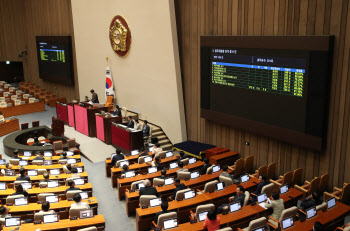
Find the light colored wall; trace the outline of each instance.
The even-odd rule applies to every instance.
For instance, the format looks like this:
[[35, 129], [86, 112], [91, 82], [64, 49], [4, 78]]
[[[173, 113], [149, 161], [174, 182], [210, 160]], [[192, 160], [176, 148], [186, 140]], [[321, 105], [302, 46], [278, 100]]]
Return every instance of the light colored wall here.
[[[72, 10], [79, 84], [80, 100], [86, 95], [90, 95], [89, 91], [93, 88], [98, 95], [101, 103], [105, 102], [104, 94], [106, 59], [108, 56], [111, 69], [118, 104], [133, 111], [137, 108], [141, 112], [140, 117], [161, 126], [173, 143], [181, 142], [186, 139], [186, 131], [179, 59], [174, 4], [173, 0], [95, 0], [72, 0]], [[120, 57], [112, 50], [108, 35], [110, 22], [116, 14], [123, 16], [127, 21], [131, 30], [132, 41], [130, 53], [124, 58]]]

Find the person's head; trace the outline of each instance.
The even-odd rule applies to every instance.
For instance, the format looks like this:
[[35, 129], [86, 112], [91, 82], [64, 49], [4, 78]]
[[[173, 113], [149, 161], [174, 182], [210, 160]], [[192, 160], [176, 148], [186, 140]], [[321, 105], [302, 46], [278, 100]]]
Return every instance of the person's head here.
[[161, 159], [159, 158], [161, 157], [157, 156], [155, 158], [155, 162], [159, 163]]
[[222, 168], [223, 171], [227, 172], [228, 168], [227, 164], [226, 166], [225, 164]]
[[121, 150], [117, 149], [116, 150], [116, 154], [119, 155], [121, 154]]
[[119, 105], [116, 105], [116, 110], [119, 110], [120, 109]]
[[49, 211], [50, 207], [50, 202], [46, 201], [45, 200], [42, 204], [42, 210], [46, 212]]
[[15, 187], [15, 191], [18, 193], [23, 193], [23, 186], [20, 184], [16, 184]]
[[144, 120], [144, 124], [147, 125], [148, 123], [148, 121], [146, 120]]
[[76, 193], [75, 195], [74, 193], [73, 199], [76, 203], [81, 202], [82, 199], [80, 193]]
[[215, 210], [211, 209], [210, 209], [207, 214], [208, 219], [211, 220], [215, 220], [217, 216], [217, 214]]
[[239, 185], [238, 185], [236, 189], [236, 194], [239, 195], [243, 194], [244, 193], [244, 189], [243, 186]]
[[156, 143], [155, 146], [156, 148], [160, 148], [160, 144], [158, 143]]
[[91, 88], [90, 93], [93, 94], [95, 93], [93, 88], [92, 90]]
[[85, 100], [88, 100], [88, 96], [85, 96]]
[[273, 192], [272, 195], [273, 200], [278, 200], [280, 198], [280, 194], [277, 192]]
[[6, 163], [6, 169], [11, 169], [12, 168], [12, 164], [10, 163]]
[[183, 168], [184, 167], [184, 163], [183, 162], [179, 162], [178, 165], [178, 167]]
[[132, 116], [128, 116], [128, 120], [131, 121], [132, 120]]
[[139, 123], [138, 119], [133, 120], [137, 123]]
[[72, 168], [71, 164], [68, 164], [67, 167], [67, 168], [70, 172]]
[[318, 201], [320, 197], [318, 193], [317, 192], [313, 192], [312, 194], [312, 198], [316, 201]]
[[41, 156], [41, 152], [39, 151], [37, 151], [36, 154], [36, 156]]
[[43, 175], [44, 179], [47, 180], [49, 179], [49, 173], [47, 172], [46, 171]]
[[321, 223], [318, 221], [317, 220], [314, 224], [313, 229], [315, 231], [323, 231], [323, 227]]
[[161, 175], [164, 176], [166, 175], [166, 170], [164, 169], [162, 170], [161, 171]]
[[267, 179], [266, 175], [263, 175], [263, 174], [259, 176], [259, 181], [260, 183], [268, 181], [267, 180]]
[[177, 186], [180, 184], [180, 179], [178, 178], [177, 177], [174, 181], [174, 185]]
[[161, 207], [162, 211], [165, 211], [163, 212], [167, 211], [169, 204], [168, 206], [168, 201], [167, 200], [163, 200], [161, 204]]
[[125, 164], [122, 166], [122, 168], [124, 171], [128, 171], [129, 170], [129, 166]]
[[181, 158], [183, 158], [185, 154], [183, 151], [180, 151], [179, 154]]
[[62, 154], [63, 157], [67, 157], [67, 154], [65, 150]]
[[70, 187], [74, 187], [75, 186], [75, 182], [73, 180], [69, 180], [68, 183], [69, 188]]
[[14, 155], [17, 156], [18, 156], [19, 152], [18, 148], [17, 150], [16, 148], [13, 152]]
[[142, 152], [144, 152], [146, 150], [145, 147], [141, 147], [140, 150]]
[[3, 206], [1, 206], [0, 209], [0, 213], [1, 215], [5, 215], [8, 214], [8, 210], [7, 207]]
[[205, 164], [209, 164], [209, 159], [208, 158], [204, 158], [204, 160], [203, 160]]
[[25, 170], [22, 166], [19, 171], [20, 175], [23, 176], [25, 175]]
[[78, 172], [77, 168], [74, 167], [71, 169], [71, 173], [75, 174], [79, 173]]
[[147, 187], [151, 186], [151, 184], [150, 180], [147, 179], [143, 181], [144, 186], [146, 187], [149, 186]]
[[34, 137], [34, 142], [39, 142], [38, 137]]

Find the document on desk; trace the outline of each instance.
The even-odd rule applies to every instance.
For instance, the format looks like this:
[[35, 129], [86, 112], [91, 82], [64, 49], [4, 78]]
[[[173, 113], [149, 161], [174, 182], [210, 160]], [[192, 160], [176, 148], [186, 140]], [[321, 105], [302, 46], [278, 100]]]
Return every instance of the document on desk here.
[[266, 206], [265, 208], [266, 203], [260, 203], [259, 206], [264, 207], [262, 208], [267, 209]]

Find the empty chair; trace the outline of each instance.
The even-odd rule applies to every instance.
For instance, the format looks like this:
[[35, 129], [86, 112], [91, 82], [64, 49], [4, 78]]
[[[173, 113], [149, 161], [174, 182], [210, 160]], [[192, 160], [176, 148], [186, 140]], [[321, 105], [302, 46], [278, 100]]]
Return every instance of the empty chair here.
[[199, 213], [210, 210], [215, 210], [215, 205], [213, 204], [207, 204], [203, 205], [200, 205], [196, 207], [196, 210], [194, 214], [192, 211], [190, 211], [191, 215], [191, 217], [190, 215], [191, 220], [195, 219], [199, 220]]
[[124, 116], [123, 114], [122, 117], [126, 117], [127, 113], [127, 108], [126, 107], [122, 107], [121, 109], [122, 111], [122, 115], [123, 113], [124, 111]]
[[254, 157], [255, 156], [247, 156], [244, 160], [244, 173], [251, 173], [253, 169]]
[[75, 139], [68, 139], [67, 142], [67, 146], [69, 151], [74, 151], [72, 152], [77, 151], [80, 150], [76, 147], [76, 143]]
[[86, 206], [76, 206], [74, 207], [69, 209], [69, 217], [79, 217], [80, 215], [80, 211], [86, 210], [87, 209]]
[[121, 167], [122, 168], [124, 166], [120, 166], [120, 163], [126, 160], [124, 159], [120, 160], [116, 162], [116, 167]]
[[41, 136], [37, 139], [40, 141], [45, 141], [47, 139], [43, 136]]
[[163, 159], [164, 158], [166, 157], [166, 151], [162, 151], [158, 153], [155, 155], [155, 157], [158, 156]]
[[184, 158], [186, 159], [182, 159], [181, 161], [184, 165], [188, 165], [189, 163], [189, 158]]
[[191, 191], [191, 189], [189, 188], [181, 190], [180, 190], [176, 192], [175, 200], [180, 200], [184, 199], [184, 193], [188, 191]]
[[17, 101], [17, 95], [12, 95], [11, 98], [11, 100], [15, 101], [16, 99]]
[[111, 107], [112, 108], [113, 107], [113, 103], [114, 97], [113, 95], [107, 95], [107, 99], [105, 105], [103, 106], [107, 107]]
[[232, 185], [233, 183], [232, 179], [230, 177], [220, 176], [219, 175], [219, 180], [220, 182], [224, 182], [226, 187]]
[[179, 179], [182, 180], [190, 179], [191, 177], [191, 173], [187, 171], [188, 172], [184, 171], [180, 171], [182, 172], [178, 172], [178, 174], [177, 174]]
[[38, 195], [38, 201], [45, 201], [47, 195], [48, 196], [53, 196], [56, 194], [52, 193], [41, 193], [39, 194]]
[[275, 184], [271, 183], [266, 185], [262, 188], [261, 193], [266, 193], [267, 197], [271, 197], [275, 187]]
[[206, 174], [212, 174], [213, 172], [213, 166], [209, 166], [211, 167], [207, 168]]
[[262, 167], [258, 167], [260, 168], [254, 172], [256, 173], [251, 176], [258, 177], [261, 175], [265, 175], [266, 177], [267, 173], [268, 166], [260, 166]]
[[131, 190], [136, 190], [136, 186], [141, 183], [143, 183], [143, 180], [138, 180], [140, 181], [136, 181], [131, 184]]
[[27, 143], [34, 143], [34, 139], [33, 138], [29, 138], [28, 140], [27, 138]]
[[21, 90], [17, 90], [16, 93], [17, 96], [20, 96], [22, 92]]
[[35, 102], [35, 98], [29, 98], [29, 103], [34, 103]]
[[44, 175], [42, 174], [47, 173], [47, 169], [37, 169], [38, 173], [38, 175]]
[[249, 226], [243, 229], [237, 228], [237, 230], [244, 231], [250, 231], [263, 226], [266, 226], [267, 222], [267, 221], [265, 217], [263, 217], [250, 221]]
[[13, 165], [19, 165], [19, 159], [10, 159], [10, 163]]
[[3, 95], [5, 97], [9, 97], [10, 93], [8, 92], [4, 92]]
[[286, 184], [290, 187], [292, 186], [293, 176], [293, 172], [288, 172], [283, 175], [285, 176], [280, 176], [280, 178], [279, 179], [275, 181], [270, 179], [270, 183], [271, 182], [279, 186], [281, 186], [285, 184]]
[[345, 231], [350, 231], [350, 223], [349, 223], [345, 224], [345, 225], [341, 227], [337, 227], [334, 231], [340, 230]]
[[303, 169], [301, 168], [297, 168], [299, 169], [294, 170], [293, 175], [292, 185], [290, 186], [294, 187], [294, 185], [300, 185], [301, 183], [302, 176], [303, 174]]
[[295, 218], [298, 210], [296, 206], [293, 206], [293, 207], [283, 210], [279, 219], [279, 220], [274, 219], [273, 217], [269, 216], [268, 225], [274, 229], [276, 229], [281, 228], [281, 224], [282, 220], [283, 220], [289, 217], [293, 216], [293, 218]]
[[0, 102], [0, 108], [6, 108], [7, 107], [7, 103], [5, 101], [1, 101], [3, 102]]
[[32, 165], [43, 165], [43, 160], [33, 160], [32, 163]]
[[40, 122], [38, 121], [32, 121], [32, 127], [39, 127]]
[[317, 177], [315, 177], [311, 182], [305, 181], [304, 185], [301, 186], [295, 185], [294, 188], [305, 193], [304, 195], [306, 196], [310, 195], [314, 192], [318, 192], [320, 183], [321, 182], [321, 178]]
[[142, 156], [138, 158], [138, 164], [140, 164], [144, 163], [144, 158], [148, 156]]
[[4, 122], [5, 121], [5, 117], [2, 115], [0, 115], [0, 122]]
[[216, 187], [217, 182], [218, 183], [220, 183], [216, 180], [208, 182], [207, 182], [204, 187], [204, 188], [203, 192], [206, 193], [211, 191], [215, 191]]
[[90, 226], [92, 227], [89, 227], [77, 230], [78, 231], [98, 231], [98, 229], [94, 226]]
[[318, 192], [321, 193], [325, 192], [327, 188], [329, 179], [329, 174], [327, 173], [323, 175], [322, 174], [319, 187]]
[[13, 204], [14, 204], [14, 200], [17, 198], [22, 198], [25, 196], [22, 194], [20, 195], [12, 195], [7, 197], [6, 200], [6, 204], [12, 203]]
[[158, 220], [156, 225], [153, 220], [153, 223], [156, 228], [160, 228], [160, 229], [164, 228], [164, 220], [172, 219], [177, 218], [177, 213], [175, 212], [170, 212], [163, 214], [159, 215]]
[[73, 197], [76, 193], [80, 193], [83, 191], [81, 190], [71, 190], [66, 193], [66, 198], [69, 199], [73, 198]]
[[267, 175], [266, 175], [268, 180], [270, 179], [274, 179], [276, 171], [277, 164], [275, 162], [273, 163], [269, 164], [267, 168]]
[[61, 155], [63, 152], [63, 146], [62, 141], [55, 141], [54, 143], [53, 141], [54, 151], [56, 155]]
[[150, 201], [151, 199], [155, 199], [157, 197], [154, 195], [142, 195], [139, 200], [140, 202], [140, 207], [142, 208], [144, 206], [150, 206]]
[[324, 192], [324, 199], [326, 200], [330, 198], [335, 197], [338, 201], [343, 203], [345, 204], [349, 204], [350, 202], [350, 184], [348, 183], [344, 183], [342, 188], [341, 189], [336, 187], [333, 188], [333, 192], [332, 193]]
[[44, 188], [47, 187], [47, 182], [40, 182], [39, 185], [40, 188]]
[[155, 187], [159, 185], [164, 185], [164, 181], [166, 180], [159, 178], [154, 178], [153, 181], [153, 186]]
[[15, 89], [15, 87], [9, 87], [9, 92], [13, 92]]
[[21, 130], [28, 129], [29, 126], [28, 123], [22, 123], [21, 126]]
[[235, 165], [234, 169], [230, 168], [233, 172], [234, 170], [234, 174], [233, 175], [234, 179], [239, 178], [244, 172], [244, 164], [245, 162], [243, 158], [241, 158], [236, 161], [234, 167]]

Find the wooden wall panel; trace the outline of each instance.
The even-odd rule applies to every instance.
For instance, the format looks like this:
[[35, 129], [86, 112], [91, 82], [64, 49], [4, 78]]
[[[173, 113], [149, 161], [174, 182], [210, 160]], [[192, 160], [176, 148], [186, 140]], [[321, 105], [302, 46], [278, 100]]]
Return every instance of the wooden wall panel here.
[[[225, 147], [240, 152], [243, 157], [250, 155], [255, 155], [255, 168], [275, 161], [278, 165], [277, 174], [281, 174], [299, 167], [304, 169], [304, 180], [310, 180], [314, 177], [329, 172], [330, 176], [330, 186], [340, 186], [345, 182], [350, 182], [350, 169], [345, 167], [350, 165], [350, 121], [350, 83], [349, 78], [350, 50], [350, 7], [349, 0], [208, 0], [175, 0], [177, 18], [180, 54], [182, 67], [188, 139]], [[335, 43], [330, 101], [327, 149], [322, 152], [317, 152], [269, 138], [260, 136], [236, 129], [223, 126], [200, 118], [200, 47], [199, 40], [201, 35], [335, 35]], [[245, 145], [245, 141], [249, 141], [250, 145]]]
[[[23, 61], [24, 75], [25, 80], [35, 83], [60, 97], [66, 97], [69, 102], [79, 96], [78, 87], [77, 69], [76, 66], [73, 27], [71, 4], [70, 0], [33, 0], [29, 1], [15, 0], [2, 0], [0, 3], [0, 61], [10, 60], [11, 61]], [[75, 77], [75, 86], [68, 86], [45, 81], [39, 78], [35, 40], [35, 36], [68, 36], [72, 36], [73, 52], [73, 61]], [[27, 48], [28, 54], [25, 58], [18, 58], [19, 53]]]

